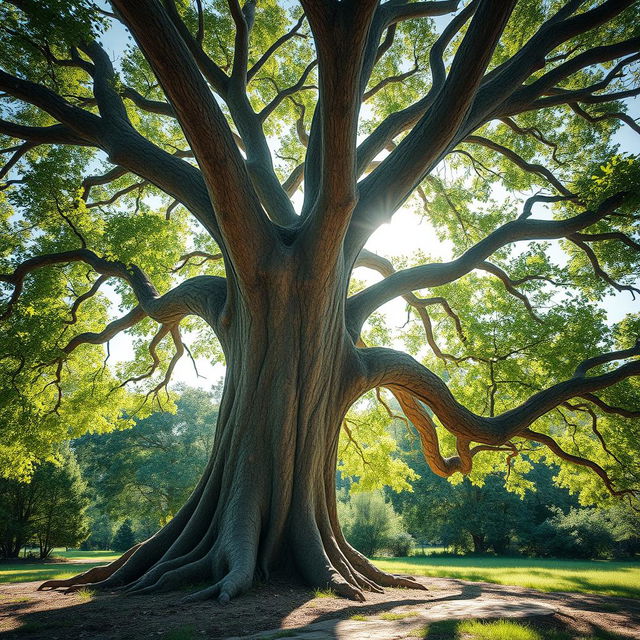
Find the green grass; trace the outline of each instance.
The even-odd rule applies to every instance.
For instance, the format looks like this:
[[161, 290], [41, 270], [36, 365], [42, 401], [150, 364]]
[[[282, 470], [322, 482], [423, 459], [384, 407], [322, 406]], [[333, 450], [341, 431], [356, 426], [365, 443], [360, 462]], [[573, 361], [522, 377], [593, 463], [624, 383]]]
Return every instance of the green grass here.
[[520, 623], [506, 620], [501, 620], [489, 622], [485, 622], [474, 620], [466, 620], [459, 624], [457, 630], [462, 636], [467, 635], [474, 640], [539, 640], [543, 637], [540, 632]]
[[51, 555], [56, 558], [62, 558], [76, 561], [80, 560], [93, 562], [108, 563], [119, 558], [122, 554], [118, 552], [108, 550], [104, 551], [92, 551], [72, 550], [66, 551], [63, 549], [54, 549]]
[[337, 597], [336, 592], [331, 589], [315, 589], [313, 592], [314, 598], [333, 598]]
[[[62, 549], [53, 551], [54, 558], [62, 558], [75, 561], [73, 563], [55, 562], [48, 563], [38, 562], [10, 562], [0, 563], [0, 583], [14, 583], [68, 578], [83, 572], [95, 566], [106, 564], [118, 558], [121, 554], [111, 551], [66, 551]], [[79, 560], [87, 562], [76, 562]]]
[[458, 578], [473, 581], [484, 581], [500, 584], [528, 587], [547, 592], [556, 591], [566, 591], [590, 593], [605, 595], [640, 598], [640, 562], [588, 561], [514, 558], [472, 557], [414, 557], [403, 558], [375, 558], [374, 563], [387, 572], [422, 576]]
[[399, 620], [417, 616], [419, 612], [413, 611], [408, 611], [410, 612], [396, 613], [390, 612], [381, 614], [379, 617], [384, 620]]
[[600, 630], [596, 635], [578, 636], [554, 629], [535, 627], [530, 626], [526, 623], [517, 622], [510, 620], [483, 621], [477, 620], [445, 620], [420, 627], [411, 632], [406, 638], [420, 638], [424, 640], [571, 640], [575, 638], [579, 640], [623, 640], [620, 636], [613, 635]]
[[367, 621], [368, 619], [367, 617], [361, 614], [355, 614], [350, 617], [350, 620], [359, 621]]

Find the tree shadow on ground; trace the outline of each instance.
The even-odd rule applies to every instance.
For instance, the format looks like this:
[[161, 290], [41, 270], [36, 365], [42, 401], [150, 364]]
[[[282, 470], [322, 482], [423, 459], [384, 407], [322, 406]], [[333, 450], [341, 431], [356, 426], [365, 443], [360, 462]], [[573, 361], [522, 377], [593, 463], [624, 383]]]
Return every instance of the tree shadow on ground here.
[[[374, 620], [391, 611], [428, 608], [444, 602], [513, 596], [522, 593], [529, 601], [538, 599], [552, 604], [575, 604], [576, 609], [596, 611], [608, 610], [627, 615], [638, 624], [640, 620], [640, 602], [582, 594], [548, 594], [521, 588], [485, 583], [472, 583], [450, 579], [428, 579], [429, 591], [390, 589], [384, 595], [374, 594], [362, 604], [338, 598], [318, 598], [306, 587], [283, 581], [260, 585], [225, 606], [212, 601], [183, 605], [180, 601], [188, 590], [154, 595], [130, 596], [107, 593], [85, 598], [54, 592], [36, 592], [39, 582], [0, 587], [0, 630], [3, 620], [15, 619], [21, 625], [13, 631], [0, 631], [1, 640], [66, 640], [70, 638], [90, 638], [94, 640], [119, 640], [154, 637], [163, 640], [173, 637], [188, 640], [248, 635], [281, 628], [290, 629], [323, 622], [331, 634], [339, 622], [354, 617]], [[422, 637], [432, 640], [457, 637], [448, 632], [458, 621], [448, 621], [430, 623]], [[618, 638], [613, 635], [603, 636], [604, 630], [592, 624], [595, 638]], [[414, 621], [408, 619], [401, 623], [409, 628]]]

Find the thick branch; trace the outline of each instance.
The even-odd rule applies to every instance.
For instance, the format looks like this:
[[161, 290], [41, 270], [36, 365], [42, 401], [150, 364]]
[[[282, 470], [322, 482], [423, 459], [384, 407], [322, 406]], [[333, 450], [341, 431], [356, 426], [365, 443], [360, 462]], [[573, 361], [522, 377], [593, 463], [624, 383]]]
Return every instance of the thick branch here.
[[640, 375], [640, 360], [635, 360], [603, 374], [590, 377], [579, 376], [556, 384], [535, 394], [519, 406], [494, 417], [480, 416], [470, 411], [456, 400], [442, 380], [407, 354], [383, 348], [371, 348], [358, 350], [366, 371], [369, 389], [378, 386], [399, 387], [416, 396], [431, 409], [445, 428], [457, 437], [494, 446], [503, 444], [513, 437], [521, 434], [537, 419], [571, 398], [605, 388], [630, 377]]
[[614, 211], [624, 198], [623, 194], [618, 194], [603, 202], [596, 210], [588, 211], [564, 220], [539, 220], [521, 217], [500, 227], [468, 250], [455, 260], [444, 263], [437, 263], [414, 267], [399, 271], [350, 298], [347, 310], [349, 325], [354, 332], [359, 332], [361, 326], [371, 312], [389, 300], [411, 291], [440, 286], [456, 280], [472, 270], [498, 249], [510, 243], [525, 240], [552, 239], [566, 237], [595, 223]]
[[98, 273], [103, 275], [117, 277], [125, 281], [131, 286], [143, 312], [158, 322], [169, 323], [175, 322], [190, 314], [196, 314], [211, 322], [216, 323], [226, 295], [226, 284], [224, 279], [212, 276], [200, 276], [189, 279], [163, 295], [159, 295], [142, 270], [135, 266], [105, 259], [87, 249], [77, 249], [59, 253], [46, 254], [28, 259], [22, 263], [10, 274], [0, 274], [0, 281], [13, 285], [14, 289], [6, 309], [0, 318], [6, 318], [12, 311], [22, 291], [25, 277], [30, 273], [42, 267], [73, 262], [82, 262], [89, 265]]
[[271, 249], [276, 235], [265, 216], [223, 113], [212, 95], [186, 46], [169, 17], [155, 0], [145, 0], [133, 4], [118, 0], [114, 2], [152, 66], [170, 101], [204, 175], [216, 214], [219, 227], [226, 241], [226, 248], [238, 274], [248, 279], [255, 270], [257, 260]]

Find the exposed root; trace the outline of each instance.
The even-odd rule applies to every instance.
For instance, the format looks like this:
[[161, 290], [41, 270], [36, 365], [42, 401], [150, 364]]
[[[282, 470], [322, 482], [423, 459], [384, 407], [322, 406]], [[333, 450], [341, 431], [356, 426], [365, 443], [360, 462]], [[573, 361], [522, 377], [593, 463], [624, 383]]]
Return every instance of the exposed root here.
[[151, 583], [140, 583], [126, 590], [129, 593], [138, 595], [168, 591], [179, 587], [195, 579], [199, 579], [210, 577], [210, 563], [208, 557], [204, 557], [197, 561], [193, 562], [163, 573], [160, 578], [155, 581], [151, 580]]
[[340, 532], [337, 537], [342, 551], [349, 561], [357, 570], [360, 573], [375, 584], [383, 587], [400, 588], [408, 588], [420, 590], [428, 590], [427, 587], [410, 576], [391, 574], [383, 571], [374, 565], [364, 556], [348, 544]]
[[99, 583], [105, 580], [115, 573], [133, 554], [139, 548], [145, 543], [143, 542], [132, 547], [116, 560], [106, 565], [99, 566], [67, 579], [51, 580], [42, 583], [37, 590], [57, 589], [55, 588], [67, 587], [64, 593], [70, 593], [76, 591], [86, 585], [90, 584]]
[[246, 568], [231, 570], [222, 580], [211, 586], [189, 595], [182, 599], [181, 603], [188, 603], [212, 599], [217, 597], [219, 603], [224, 605], [228, 603], [230, 599], [249, 589], [252, 585], [253, 581], [253, 571], [249, 571]]

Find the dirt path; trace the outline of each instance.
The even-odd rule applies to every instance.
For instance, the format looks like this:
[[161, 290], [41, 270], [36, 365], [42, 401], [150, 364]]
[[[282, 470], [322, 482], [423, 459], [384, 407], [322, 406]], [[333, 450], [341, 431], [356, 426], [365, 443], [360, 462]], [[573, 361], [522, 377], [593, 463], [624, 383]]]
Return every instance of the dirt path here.
[[[124, 597], [110, 594], [99, 595], [91, 598], [54, 592], [36, 592], [37, 582], [0, 586], [0, 638], [38, 640], [126, 640], [160, 638], [172, 630], [182, 640], [258, 635], [267, 638], [282, 629], [291, 630], [287, 637], [304, 639], [343, 638], [354, 640], [361, 638], [378, 638], [385, 640], [410, 636], [412, 630], [428, 621], [459, 617], [504, 617], [508, 615], [525, 616], [533, 626], [549, 626], [567, 631], [577, 638], [603, 632], [640, 640], [640, 600], [571, 593], [542, 593], [530, 589], [450, 579], [423, 578], [429, 592], [390, 589], [384, 594], [369, 594], [367, 602], [357, 603], [338, 598], [314, 598], [308, 589], [274, 585], [260, 586], [224, 607], [214, 602], [181, 605], [180, 600], [184, 593], [177, 592], [153, 596]], [[390, 613], [400, 615], [392, 626], [380, 616]], [[301, 635], [293, 629], [323, 623]], [[447, 634], [434, 636], [446, 640]]]

